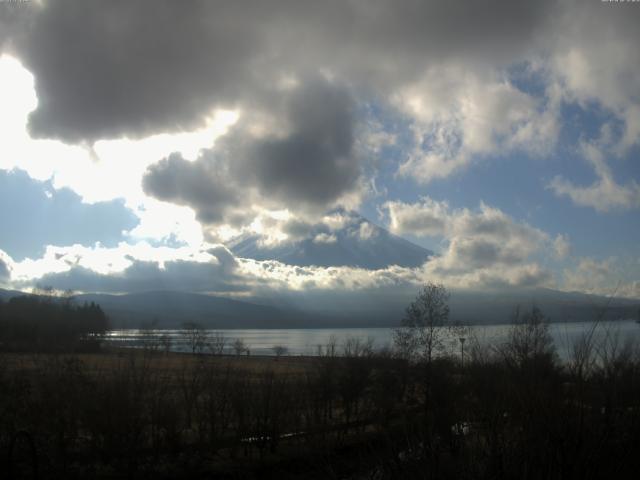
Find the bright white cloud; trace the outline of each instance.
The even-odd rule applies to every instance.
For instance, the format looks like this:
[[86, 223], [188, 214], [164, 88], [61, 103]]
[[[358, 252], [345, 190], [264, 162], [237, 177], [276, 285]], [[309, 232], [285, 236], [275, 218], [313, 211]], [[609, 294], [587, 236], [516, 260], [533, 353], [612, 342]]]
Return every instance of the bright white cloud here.
[[427, 197], [418, 203], [388, 202], [382, 207], [389, 213], [390, 229], [395, 233], [444, 238], [446, 245], [444, 252], [424, 265], [425, 272], [443, 281], [468, 288], [480, 286], [526, 286], [549, 285], [553, 282], [550, 273], [531, 259], [536, 254], [543, 252], [550, 243], [549, 234], [524, 223], [517, 222], [500, 210], [482, 203], [477, 211], [466, 209], [453, 209], [445, 202], [438, 202]]
[[6, 254], [7, 253], [0, 249], [0, 285], [6, 285], [10, 282], [12, 274], [12, 264], [13, 262], [10, 256]]
[[334, 234], [320, 233], [314, 237], [313, 242], [319, 244], [333, 244], [337, 242], [337, 238]]
[[13, 262], [12, 282], [25, 283], [36, 281], [48, 274], [67, 272], [74, 268], [79, 267], [104, 275], [117, 274], [122, 272], [135, 261], [154, 262], [161, 266], [167, 262], [182, 260], [187, 261], [202, 262], [211, 261], [212, 256], [205, 251], [214, 247], [206, 244], [203, 249], [194, 249], [190, 247], [154, 247], [144, 241], [134, 244], [122, 242], [117, 247], [109, 248], [98, 245], [91, 247], [76, 245], [65, 247], [48, 246], [43, 256], [38, 259], [26, 259], [20, 262]]
[[0, 111], [0, 126], [2, 129], [2, 134], [8, 138], [23, 135], [28, 114], [37, 107], [37, 100], [34, 88], [34, 79], [33, 75], [23, 68], [19, 61], [7, 55], [2, 55], [0, 58], [0, 75], [3, 87], [0, 91], [0, 100], [3, 107]]
[[448, 228], [448, 223], [450, 212], [450, 207], [446, 201], [439, 202], [425, 196], [420, 203], [409, 204], [399, 201], [392, 201], [385, 203], [383, 207], [388, 213], [390, 221], [390, 230], [395, 233], [400, 234], [408, 233], [423, 237], [445, 236]]
[[452, 210], [446, 201], [439, 202], [425, 196], [421, 202], [412, 204], [397, 201], [384, 203], [383, 207], [389, 214], [391, 231], [398, 234], [412, 234], [418, 236], [429, 236], [444, 237], [450, 240], [470, 239], [474, 241], [484, 241], [494, 243], [504, 250], [520, 250], [522, 258], [528, 256], [549, 240], [549, 236], [544, 232], [526, 224], [517, 222], [502, 211], [482, 203], [476, 212], [465, 208]]
[[157, 201], [153, 199], [146, 199], [143, 204], [135, 211], [141, 222], [127, 234], [134, 242], [143, 240], [164, 239], [193, 246], [201, 244], [205, 239], [201, 225], [197, 222], [195, 212], [189, 208]]
[[482, 73], [458, 66], [439, 65], [428, 70], [420, 81], [408, 86], [395, 96], [394, 102], [400, 110], [408, 114], [413, 121], [412, 128], [416, 144], [407, 161], [401, 164], [398, 171], [400, 175], [412, 177], [423, 183], [439, 178], [445, 178], [480, 158], [492, 155], [502, 156], [514, 150], [523, 150], [532, 154], [545, 154], [551, 151], [557, 136], [557, 104], [547, 99], [539, 100], [517, 88], [506, 79], [491, 73]]

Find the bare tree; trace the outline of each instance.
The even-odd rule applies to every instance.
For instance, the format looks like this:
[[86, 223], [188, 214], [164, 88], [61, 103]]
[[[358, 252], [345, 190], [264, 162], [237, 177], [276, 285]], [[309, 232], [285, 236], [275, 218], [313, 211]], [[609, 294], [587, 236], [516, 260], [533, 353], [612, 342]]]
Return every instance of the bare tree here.
[[348, 358], [353, 357], [357, 358], [360, 357], [369, 357], [373, 355], [374, 349], [374, 341], [372, 337], [369, 337], [365, 340], [355, 337], [348, 337], [345, 341], [343, 345], [343, 356]]
[[434, 353], [442, 349], [445, 333], [441, 328], [449, 325], [449, 308], [448, 304], [449, 294], [444, 285], [430, 282], [422, 287], [415, 300], [407, 307], [401, 328], [394, 333], [394, 345], [409, 358], [418, 355], [431, 364]]
[[165, 353], [166, 354], [170, 353], [172, 343], [172, 339], [171, 336], [165, 333], [160, 336], [160, 343], [162, 346]]
[[232, 347], [237, 356], [239, 356], [243, 353], [248, 350], [248, 348], [244, 341], [240, 338], [236, 338], [232, 343]]
[[512, 325], [508, 335], [508, 341], [501, 347], [500, 352], [507, 362], [520, 366], [532, 360], [539, 360], [544, 359], [552, 361], [554, 360], [556, 353], [552, 337], [549, 331], [548, 321], [542, 312], [538, 307], [533, 306], [530, 311], [525, 311], [523, 314], [518, 306], [512, 316]]
[[326, 344], [327, 345], [318, 344], [316, 347], [317, 357], [326, 357], [331, 358], [336, 357], [338, 353], [337, 348], [338, 340], [336, 336], [333, 334], [331, 334]]
[[195, 322], [185, 322], [181, 333], [188, 347], [193, 354], [201, 353], [206, 344], [206, 333], [202, 325]]
[[286, 346], [280, 345], [275, 345], [271, 348], [274, 353], [277, 361], [281, 356], [288, 354], [288, 349]]
[[214, 355], [223, 355], [227, 343], [227, 339], [222, 332], [216, 332], [208, 337], [208, 344], [210, 352]]

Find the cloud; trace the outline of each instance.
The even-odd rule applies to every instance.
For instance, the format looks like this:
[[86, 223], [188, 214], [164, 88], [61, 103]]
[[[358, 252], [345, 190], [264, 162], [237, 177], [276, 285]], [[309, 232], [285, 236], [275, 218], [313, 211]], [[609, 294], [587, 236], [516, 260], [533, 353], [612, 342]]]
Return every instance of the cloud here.
[[29, 256], [36, 257], [43, 254], [46, 244], [67, 245], [78, 243], [90, 245], [100, 242], [106, 245], [114, 245], [125, 238], [125, 232], [134, 228], [139, 222], [133, 212], [124, 206], [124, 202], [120, 200], [90, 204], [82, 202], [80, 197], [70, 189], [54, 189], [49, 182], [41, 182], [31, 179], [25, 172], [18, 170], [8, 171], [0, 170], [0, 204], [7, 207], [0, 210], [0, 227], [2, 231], [2, 248], [16, 260]]
[[492, 71], [472, 71], [460, 65], [443, 64], [430, 69], [416, 82], [403, 88], [394, 98], [396, 105], [413, 119], [412, 128], [415, 144], [407, 160], [399, 166], [398, 174], [413, 178], [422, 183], [427, 183], [435, 179], [447, 177], [481, 158], [489, 156], [504, 156], [515, 151], [523, 151], [535, 155], [544, 155], [553, 150], [558, 132], [558, 103], [549, 98], [538, 99], [520, 90], [509, 81]]
[[640, 88], [640, 72], [637, 67], [640, 62], [640, 53], [636, 47], [640, 39], [637, 23], [640, 14], [633, 5], [619, 5], [623, 8], [613, 8], [606, 2], [585, 3], [573, 0], [559, 3], [555, 18], [547, 25], [543, 43], [550, 53], [549, 66], [551, 75], [560, 85], [566, 101], [576, 102], [586, 108], [595, 103], [612, 113], [623, 121], [623, 135], [618, 148], [626, 149], [636, 144], [640, 138], [639, 108], [637, 93]]
[[424, 69], [425, 63], [450, 58], [502, 61], [526, 49], [546, 19], [549, 2], [524, 3], [496, 0], [481, 5], [469, 1], [464, 7], [432, 2], [418, 2], [399, 7], [391, 0], [368, 2], [331, 1], [322, 3], [279, 0], [266, 5], [261, 1], [182, 4], [171, 1], [143, 1], [132, 3], [73, 2], [65, 0], [34, 4], [4, 44], [20, 57], [37, 78], [36, 88], [40, 102], [29, 123], [36, 136], [57, 137], [72, 141], [146, 135], [159, 131], [194, 129], [214, 106], [244, 103], [263, 96], [262, 87], [282, 81], [288, 75], [321, 68], [381, 89], [403, 83]]
[[4, 251], [0, 250], [0, 284], [7, 282], [11, 279], [11, 269], [10, 265], [12, 260]]
[[[4, 50], [18, 56], [34, 75], [39, 104], [30, 117], [30, 129], [36, 136], [91, 143], [104, 138], [139, 138], [156, 133], [192, 130], [203, 125], [216, 107], [240, 109], [250, 126], [237, 130], [232, 155], [245, 160], [233, 162], [265, 196], [283, 201], [300, 198], [310, 208], [352, 192], [360, 172], [352, 151], [354, 128], [353, 105], [373, 99], [399, 111], [411, 125], [413, 141], [396, 172], [423, 183], [454, 174], [483, 159], [523, 152], [532, 155], [548, 155], [557, 143], [561, 102], [598, 102], [624, 121], [623, 144], [630, 146], [640, 138], [640, 110], [636, 98], [640, 77], [636, 70], [635, 11], [596, 3], [586, 6], [574, 1], [515, 2], [503, 0], [449, 4], [434, 1], [414, 2], [399, 7], [393, 0], [308, 2], [278, 0], [267, 5], [258, 1], [184, 5], [171, 1], [139, 1], [134, 4], [66, 1], [34, 3], [7, 34]], [[290, 123], [288, 131], [251, 136], [256, 116], [267, 120], [259, 128]], [[542, 94], [514, 78], [514, 64], [527, 70], [528, 80], [543, 82]], [[317, 82], [319, 74], [358, 93], [358, 99]], [[384, 128], [377, 131], [376, 139], [391, 138]], [[304, 157], [307, 168], [301, 168], [299, 158]], [[373, 150], [381, 142], [373, 138]]]
[[69, 289], [80, 291], [116, 293], [155, 290], [175, 290], [201, 292], [215, 292], [265, 297], [288, 292], [358, 292], [369, 291], [382, 292], [397, 291], [418, 285], [428, 280], [445, 282], [450, 288], [492, 289], [503, 286], [534, 286], [546, 281], [546, 272], [534, 265], [496, 265], [492, 268], [454, 269], [439, 257], [430, 259], [422, 267], [403, 267], [395, 265], [376, 268], [363, 268], [352, 266], [335, 266], [291, 265], [273, 260], [256, 260], [238, 257], [223, 246], [204, 244], [197, 248], [187, 246], [178, 248], [154, 247], [144, 242], [134, 245], [124, 243], [112, 248], [75, 245], [67, 247], [48, 247], [42, 257], [12, 263], [11, 287], [24, 289], [36, 285], [49, 285], [57, 289]]
[[199, 248], [183, 247], [179, 248], [153, 247], [145, 243], [131, 245], [122, 243], [117, 247], [110, 248], [98, 247], [89, 248], [78, 245], [67, 247], [48, 247], [44, 255], [37, 260], [27, 259], [13, 263], [12, 285], [16, 288], [27, 288], [38, 284], [66, 290], [119, 293], [123, 292], [157, 290], [176, 290], [180, 291], [254, 293], [318, 290], [351, 290], [374, 289], [419, 282], [419, 270], [394, 266], [375, 270], [352, 267], [335, 267], [295, 266], [271, 260], [260, 261], [238, 258], [223, 246], [202, 244]]
[[6, 46], [15, 35], [19, 33], [21, 28], [27, 20], [29, 15], [32, 13], [30, 2], [2, 2], [0, 5], [0, 50], [6, 47]]
[[581, 273], [580, 277], [585, 281], [601, 280], [611, 273], [614, 259], [612, 258], [606, 259], [599, 262], [591, 258], [582, 258], [579, 263], [577, 270]]
[[554, 240], [553, 245], [554, 251], [556, 258], [560, 259], [564, 259], [570, 254], [571, 248], [571, 244], [568, 235], [564, 234], [558, 234]]
[[610, 258], [599, 261], [589, 257], [580, 259], [576, 267], [572, 268], [568, 268], [564, 270], [564, 285], [567, 290], [571, 290], [592, 293], [602, 293], [603, 287], [610, 288], [608, 294], [613, 294], [613, 290], [616, 285], [611, 283], [611, 275], [614, 268], [614, 258]]
[[354, 102], [347, 90], [317, 77], [292, 90], [285, 102], [285, 123], [288, 127], [286, 132], [275, 132], [262, 136], [255, 136], [247, 132], [232, 133], [226, 141], [227, 153], [239, 176], [252, 178], [264, 196], [284, 202], [300, 202], [309, 206], [319, 206], [324, 209], [354, 187], [360, 173], [358, 160], [353, 151], [354, 137]]
[[[192, 130], [203, 125], [214, 108], [231, 107], [250, 113], [277, 110], [290, 86], [308, 85], [312, 91], [318, 73], [352, 86], [363, 96], [391, 104], [407, 116], [413, 130], [414, 144], [397, 172], [423, 182], [444, 178], [488, 156], [503, 156], [519, 151], [546, 156], [556, 143], [560, 102], [598, 102], [625, 122], [624, 144], [630, 146], [640, 138], [640, 110], [636, 97], [640, 79], [637, 69], [637, 11], [595, 3], [586, 6], [574, 1], [517, 2], [497, 0], [450, 5], [435, 1], [415, 2], [398, 7], [393, 0], [308, 2], [278, 0], [267, 5], [258, 1], [184, 5], [171, 1], [143, 1], [127, 3], [83, 2], [81, 7], [70, 1], [34, 3], [13, 21], [3, 49], [18, 56], [36, 77], [35, 87], [40, 102], [30, 118], [30, 128], [38, 137], [57, 137], [76, 143], [121, 137], [138, 138], [156, 133]], [[332, 164], [324, 159], [348, 157], [350, 129], [348, 121], [333, 129], [293, 130], [288, 137], [263, 138], [243, 151], [249, 159], [246, 173], [256, 172], [259, 186], [280, 198], [300, 196], [311, 203], [324, 202], [347, 190], [357, 175], [350, 161]], [[536, 95], [515, 81], [509, 69], [515, 64], [535, 67], [545, 83], [543, 95]], [[327, 109], [304, 86], [301, 90], [313, 105], [301, 110], [317, 112], [316, 119], [344, 119], [324, 93]], [[308, 179], [319, 174], [322, 186], [308, 189]], [[309, 158], [307, 169], [295, 168], [297, 156]], [[298, 121], [293, 107], [290, 120]]]
[[640, 186], [634, 179], [623, 185], [617, 183], [610, 168], [604, 159], [601, 147], [593, 143], [586, 143], [582, 142], [581, 149], [585, 158], [593, 168], [598, 180], [589, 186], [578, 186], [560, 176], [555, 176], [547, 186], [558, 196], [568, 196], [575, 205], [590, 207], [601, 212], [608, 212], [614, 210], [624, 210], [640, 208]]
[[358, 238], [364, 241], [370, 240], [370, 239], [374, 238], [380, 234], [380, 230], [372, 224], [368, 222], [362, 222], [359, 226], [357, 233], [358, 234]]
[[3, 89], [0, 93], [0, 103], [4, 106], [0, 113], [0, 126], [2, 134], [2, 152], [0, 156], [0, 169], [18, 168], [27, 172], [32, 178], [44, 181], [51, 180], [56, 188], [69, 187], [81, 195], [84, 201], [92, 203], [124, 197], [130, 205], [137, 205], [147, 199], [142, 191], [140, 178], [149, 165], [174, 152], [181, 153], [185, 159], [195, 159], [202, 148], [210, 148], [221, 134], [237, 120], [238, 114], [234, 111], [217, 110], [203, 128], [190, 132], [154, 135], [140, 139], [99, 140], [92, 145], [64, 143], [58, 140], [30, 138], [26, 129], [28, 113], [39, 104], [34, 89], [35, 79], [17, 59], [4, 54], [0, 59], [0, 76], [3, 80]]
[[207, 252], [215, 257], [221, 269], [226, 273], [233, 273], [238, 266], [238, 262], [233, 254], [225, 246], [219, 245], [208, 249]]
[[36, 284], [47, 285], [62, 290], [70, 289], [75, 291], [120, 293], [138, 291], [162, 290], [199, 291], [239, 291], [247, 289], [236, 273], [238, 265], [234, 256], [224, 246], [204, 245], [199, 249], [184, 248], [153, 247], [145, 243], [133, 245], [122, 243], [116, 247], [109, 248], [99, 247], [88, 248], [77, 245], [66, 247], [49, 247], [41, 258], [34, 260], [29, 259], [14, 263], [14, 274], [12, 278], [15, 286], [23, 288]]
[[544, 250], [551, 241], [548, 234], [525, 223], [519, 223], [500, 210], [481, 203], [478, 210], [453, 209], [445, 202], [441, 202], [425, 197], [418, 203], [388, 202], [383, 205], [383, 210], [389, 213], [391, 231], [398, 234], [410, 234], [418, 236], [440, 237], [446, 241], [446, 246], [442, 254], [431, 259], [424, 267], [425, 271], [436, 277], [468, 288], [472, 286], [497, 287], [501, 285], [526, 287], [552, 284], [552, 278], [550, 272], [533, 261], [532, 257]]
[[[397, 234], [410, 234], [418, 236], [428, 236], [443, 237], [451, 241], [456, 241], [455, 246], [461, 249], [460, 252], [477, 250], [479, 254], [490, 256], [493, 249], [487, 245], [493, 244], [496, 250], [502, 252], [503, 259], [507, 260], [513, 257], [524, 258], [535, 251], [548, 240], [548, 234], [525, 223], [519, 223], [500, 210], [481, 203], [477, 211], [450, 208], [447, 202], [439, 202], [424, 196], [421, 202], [412, 204], [397, 201], [387, 202], [382, 206], [389, 214], [391, 231]], [[474, 247], [469, 242], [477, 243]]]
[[631, 263], [617, 257], [611, 256], [603, 259], [598, 259], [591, 257], [581, 257], [572, 265], [562, 270], [562, 289], [569, 291], [576, 291], [599, 295], [640, 299], [640, 283], [637, 279], [637, 273]]
[[333, 244], [337, 242], [337, 238], [335, 235], [331, 234], [323, 233], [321, 233], [316, 235], [313, 239], [314, 244], [315, 243], [322, 244]]
[[382, 206], [388, 213], [390, 221], [389, 227], [391, 231], [397, 234], [404, 234], [408, 233], [418, 236], [444, 236], [448, 227], [448, 218], [450, 214], [450, 209], [447, 202], [439, 202], [427, 197], [419, 203], [409, 204], [399, 201], [393, 201], [387, 202]]
[[552, 272], [536, 263], [528, 263], [513, 266], [495, 265], [489, 268], [463, 269], [453, 270], [437, 258], [425, 266], [424, 277], [430, 280], [441, 282], [456, 288], [485, 291], [507, 288], [515, 288], [554, 287], [555, 283]]
[[203, 124], [213, 107], [231, 102], [243, 91], [253, 55], [264, 38], [260, 25], [230, 4], [226, 8], [201, 2], [186, 6], [172, 1], [124, 3], [83, 2], [80, 6], [71, 1], [64, 0], [34, 5], [20, 32], [13, 36], [10, 46], [36, 77], [36, 88], [39, 100], [38, 109], [31, 115], [29, 126], [36, 137], [60, 138], [74, 142], [104, 138], [139, 137], [162, 131], [191, 130]]
[[214, 150], [203, 150], [195, 162], [188, 161], [175, 154], [149, 167], [143, 179], [144, 192], [158, 199], [192, 207], [202, 223], [210, 225], [225, 223], [249, 223], [254, 217], [242, 214], [257, 205], [274, 209], [286, 208], [293, 212], [306, 213], [313, 211], [322, 214], [329, 208], [340, 202], [342, 197], [357, 191], [360, 172], [360, 162], [354, 151], [353, 116], [354, 103], [347, 90], [324, 79], [317, 78], [283, 92], [275, 112], [257, 111], [225, 136], [220, 139]]
[[242, 229], [242, 233], [232, 242], [237, 243], [247, 236], [257, 238], [257, 246], [266, 249], [272, 249], [296, 243], [311, 241], [320, 244], [336, 243], [339, 237], [357, 237], [365, 240], [376, 235], [373, 225], [367, 222], [355, 212], [340, 208], [320, 217], [316, 215], [304, 216], [293, 215], [289, 210], [259, 212], [251, 225]]
[[39, 284], [50, 286], [59, 290], [68, 290], [89, 292], [124, 293], [163, 290], [203, 292], [225, 292], [246, 290], [246, 286], [233, 282], [233, 276], [224, 273], [218, 264], [178, 260], [167, 262], [161, 267], [157, 262], [151, 261], [142, 262], [136, 260], [122, 272], [107, 274], [100, 273], [81, 266], [75, 266], [65, 272], [46, 274], [38, 279]]
[[[307, 237], [331, 239], [344, 221], [351, 228], [347, 215], [325, 213], [337, 206], [355, 207], [372, 191], [397, 193], [403, 201], [386, 204], [392, 231], [445, 239], [443, 252], [422, 270], [380, 271], [375, 278], [443, 278], [462, 285], [546, 284], [549, 273], [535, 262], [545, 249], [566, 256], [568, 237], [554, 238], [485, 204], [471, 211], [428, 199], [410, 204], [404, 179], [424, 183], [452, 175], [493, 158], [553, 156], [569, 106], [600, 122], [604, 117], [614, 125], [616, 139], [590, 161], [598, 179], [584, 187], [557, 176], [549, 188], [576, 203], [605, 211], [636, 208], [640, 203], [640, 188], [635, 180], [617, 182], [609, 156], [630, 153], [640, 138], [638, 9], [631, 5], [583, 4], [577, 1], [399, 2], [391, 0], [329, 0], [323, 3], [292, 0], [198, 3], [151, 0], [135, 2], [60, 1], [30, 2], [24, 9], [0, 4], [0, 44], [3, 52], [17, 57], [33, 75], [20, 74], [24, 89], [4, 89], [3, 106], [13, 100], [21, 107], [0, 119], [7, 146], [0, 158], [5, 166], [28, 165], [30, 176], [51, 180], [53, 187], [72, 186], [86, 202], [127, 196], [126, 204], [142, 216], [134, 239], [156, 237], [167, 243], [197, 247], [203, 239], [219, 241], [243, 234], [260, 234], [262, 244], [277, 245]], [[121, 224], [109, 217], [102, 225], [74, 226], [79, 243], [91, 245], [98, 230], [110, 246], [122, 239]], [[260, 262], [298, 285], [337, 285], [315, 270], [295, 270]], [[239, 112], [237, 124], [212, 146], [215, 135], [206, 126], [219, 107]], [[153, 274], [155, 259], [135, 257], [140, 270], [114, 262], [133, 279], [137, 271]], [[369, 274], [359, 270], [336, 270], [356, 284], [365, 284]], [[18, 153], [14, 136], [27, 120], [34, 139], [24, 136]], [[247, 267], [240, 260], [228, 256], [224, 274]], [[359, 223], [353, 239], [369, 240], [373, 230]], [[45, 243], [69, 245], [69, 238], [61, 234]], [[105, 277], [116, 271], [80, 265]], [[59, 218], [75, 218], [72, 207]], [[187, 258], [172, 258], [166, 262], [192, 262]], [[183, 132], [182, 141], [167, 133]], [[383, 183], [391, 176], [400, 186]]]
[[191, 207], [196, 211], [198, 220], [206, 224], [221, 223], [225, 218], [226, 214], [233, 210], [240, 202], [242, 193], [228, 173], [228, 166], [217, 158], [211, 151], [206, 151], [195, 161], [191, 162], [186, 160], [179, 154], [173, 154], [157, 163], [149, 166], [143, 178], [143, 188], [145, 193], [160, 200]]

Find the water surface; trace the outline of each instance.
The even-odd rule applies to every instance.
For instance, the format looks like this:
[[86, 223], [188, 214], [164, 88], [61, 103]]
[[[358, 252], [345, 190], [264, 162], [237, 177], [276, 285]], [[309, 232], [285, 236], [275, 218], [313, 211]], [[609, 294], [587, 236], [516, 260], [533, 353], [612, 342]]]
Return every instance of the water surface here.
[[[241, 339], [247, 347], [251, 355], [275, 355], [274, 346], [286, 346], [288, 355], [317, 355], [318, 346], [325, 346], [333, 341], [340, 353], [348, 339], [358, 339], [363, 342], [371, 341], [376, 350], [391, 346], [393, 341], [393, 328], [327, 328], [325, 329], [230, 329], [204, 330], [208, 336], [222, 335], [226, 341], [225, 353], [233, 353], [231, 343], [237, 339]], [[569, 358], [574, 344], [583, 336], [592, 332], [595, 345], [604, 342], [617, 342], [620, 346], [627, 342], [640, 342], [640, 325], [632, 320], [621, 320], [600, 323], [596, 325], [592, 322], [552, 323], [549, 328], [559, 355], [563, 359]], [[167, 335], [171, 340], [171, 351], [191, 351], [182, 330], [157, 330], [152, 332], [131, 329], [110, 331], [108, 341], [125, 346], [136, 347], [142, 346], [152, 336]], [[479, 325], [470, 327], [470, 332], [464, 335], [468, 338], [475, 338], [482, 345], [497, 347], [506, 341], [511, 325]], [[444, 345], [449, 352], [458, 354], [460, 347], [459, 338], [443, 330]], [[470, 341], [464, 344], [469, 348]]]

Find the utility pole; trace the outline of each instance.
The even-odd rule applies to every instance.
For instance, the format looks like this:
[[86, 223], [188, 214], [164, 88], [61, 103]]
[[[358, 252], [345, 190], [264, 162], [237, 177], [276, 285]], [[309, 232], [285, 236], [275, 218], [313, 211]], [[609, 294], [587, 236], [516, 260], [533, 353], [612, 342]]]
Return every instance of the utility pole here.
[[464, 344], [466, 340], [466, 338], [464, 337], [459, 337], [459, 339], [461, 346], [461, 365], [464, 366]]

